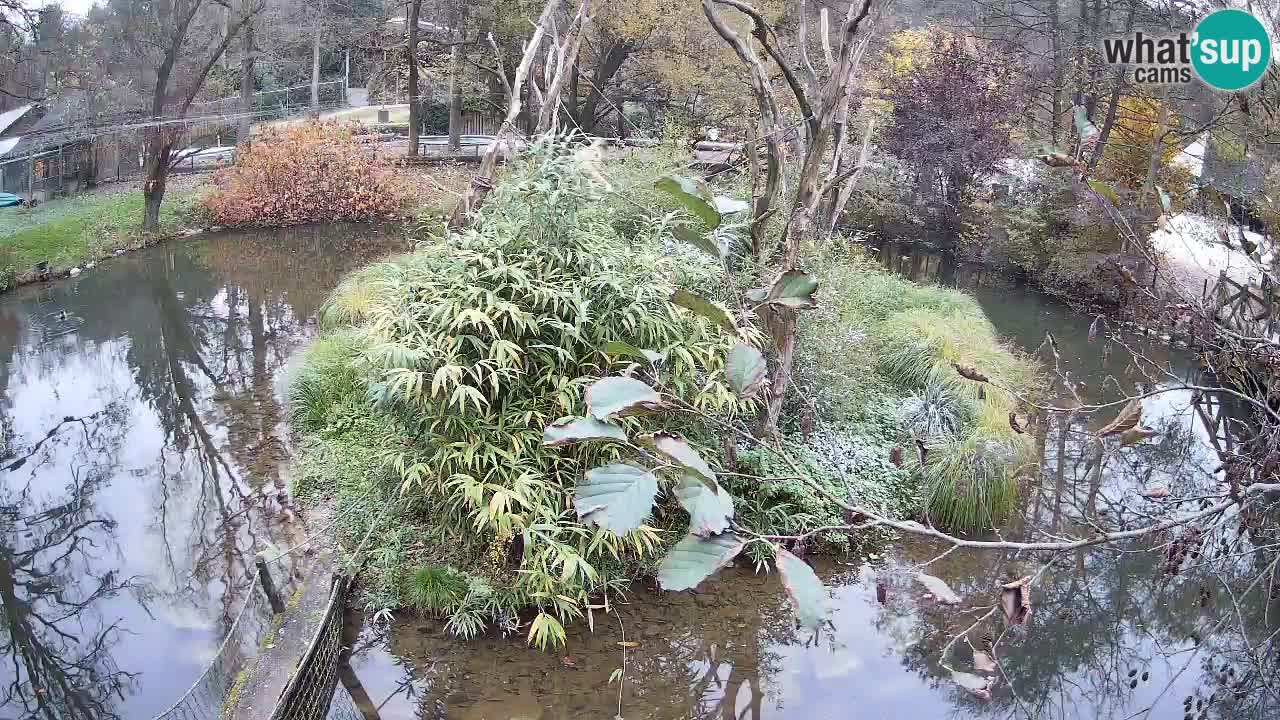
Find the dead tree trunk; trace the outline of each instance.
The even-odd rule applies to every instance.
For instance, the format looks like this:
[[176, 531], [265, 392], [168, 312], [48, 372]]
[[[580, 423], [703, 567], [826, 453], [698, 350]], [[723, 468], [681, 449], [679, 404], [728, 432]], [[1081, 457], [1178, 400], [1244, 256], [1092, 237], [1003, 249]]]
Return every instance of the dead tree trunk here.
[[[747, 15], [753, 23], [751, 35], [780, 70], [804, 120], [804, 138], [801, 148], [803, 159], [779, 249], [765, 272], [764, 285], [796, 267], [801, 246], [817, 238], [817, 214], [823, 198], [833, 190], [835, 175], [827, 175], [828, 181], [823, 183], [823, 168], [834, 133], [837, 117], [844, 108], [848, 90], [861, 57], [860, 44], [854, 41], [859, 28], [870, 12], [871, 0], [851, 5], [839, 32], [840, 42], [825, 82], [816, 83], [821, 92], [811, 93], [806, 91], [797, 73], [777, 47], [776, 34], [757, 10], [742, 0], [702, 0], [704, 13], [714, 29], [734, 50], [739, 59], [749, 70], [754, 94], [766, 127], [764, 132], [771, 163], [780, 163], [782, 155], [779, 139], [778, 106], [773, 94], [770, 76], [760, 55], [718, 15], [715, 6], [727, 6]], [[770, 361], [770, 389], [757, 426], [758, 435], [768, 435], [776, 429], [792, 376], [798, 316], [793, 309], [765, 304], [759, 311], [773, 342], [773, 352]], [[753, 223], [762, 222], [765, 216], [759, 213], [761, 203], [757, 201]], [[824, 49], [830, 38], [824, 38]]]
[[516, 123], [522, 108], [522, 90], [535, 57], [539, 52], [542, 40], [552, 15], [558, 6], [560, 0], [547, 0], [531, 38], [525, 46], [521, 61], [516, 69], [509, 94], [509, 104], [506, 117], [493, 142], [486, 153], [477, 172], [463, 197], [455, 208], [450, 219], [449, 227], [454, 230], [464, 228], [481, 205], [493, 186], [493, 178], [501, 152], [510, 151], [511, 141], [515, 134]]

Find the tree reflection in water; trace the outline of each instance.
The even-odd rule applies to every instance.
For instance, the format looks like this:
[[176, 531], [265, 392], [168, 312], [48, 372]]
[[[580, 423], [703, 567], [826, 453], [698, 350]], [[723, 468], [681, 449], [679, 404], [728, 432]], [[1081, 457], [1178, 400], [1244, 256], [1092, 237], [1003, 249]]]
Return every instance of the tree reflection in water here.
[[[110, 653], [122, 630], [118, 622], [103, 617], [96, 611], [100, 602], [119, 593], [140, 588], [137, 579], [119, 575], [110, 556], [117, 551], [112, 538], [116, 522], [99, 514], [93, 502], [112, 469], [90, 461], [70, 467], [65, 487], [46, 490], [20, 478], [17, 471], [36, 455], [8, 456], [0, 473], [0, 615], [5, 631], [0, 638], [0, 654], [12, 673], [0, 674], [0, 708], [23, 717], [71, 720], [116, 718], [115, 703], [131, 690], [134, 675], [119, 668]], [[82, 418], [67, 418], [45, 436], [56, 443], [58, 432], [79, 432], [83, 447], [108, 451], [120, 442], [124, 418], [118, 405]]]
[[317, 309], [343, 272], [393, 248], [382, 235], [336, 227], [325, 233], [307, 229], [226, 235], [197, 243], [164, 246], [117, 259], [73, 281], [20, 290], [0, 302], [0, 417], [6, 418], [11, 458], [0, 461], [0, 591], [7, 623], [0, 642], [11, 662], [0, 663], [0, 717], [150, 718], [190, 685], [234, 617], [251, 583], [253, 555], [264, 548], [289, 546], [296, 537], [278, 466], [288, 447], [273, 383], [290, 355], [304, 340]]

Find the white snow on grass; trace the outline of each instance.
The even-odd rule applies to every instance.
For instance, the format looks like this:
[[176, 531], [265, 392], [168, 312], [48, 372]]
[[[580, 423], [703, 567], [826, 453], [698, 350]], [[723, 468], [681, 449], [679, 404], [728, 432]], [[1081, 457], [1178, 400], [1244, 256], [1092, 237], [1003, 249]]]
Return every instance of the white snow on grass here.
[[[1219, 238], [1219, 228], [1225, 228], [1225, 222], [1197, 214], [1181, 213], [1168, 220], [1168, 229], [1154, 231], [1150, 237], [1153, 248], [1164, 257], [1162, 272], [1167, 279], [1175, 280], [1178, 287], [1186, 294], [1196, 299], [1200, 296], [1207, 281], [1210, 291], [1216, 285], [1220, 272], [1226, 272], [1227, 276], [1238, 283], [1260, 283], [1262, 273], [1259, 265], [1240, 249], [1224, 245]], [[1261, 235], [1247, 233], [1254, 242], [1262, 241]], [[1232, 237], [1237, 236], [1237, 231], [1233, 230]]]

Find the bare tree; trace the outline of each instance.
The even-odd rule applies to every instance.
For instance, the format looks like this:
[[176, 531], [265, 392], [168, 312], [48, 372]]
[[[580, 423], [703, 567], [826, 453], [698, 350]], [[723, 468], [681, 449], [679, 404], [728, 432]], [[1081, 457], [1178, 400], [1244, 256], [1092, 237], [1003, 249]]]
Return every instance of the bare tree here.
[[150, 121], [145, 132], [144, 173], [145, 177], [143, 231], [154, 232], [159, 228], [159, 215], [174, 154], [174, 146], [182, 135], [183, 122], [190, 107], [201, 91], [210, 72], [236, 36], [264, 6], [263, 0], [253, 0], [224, 31], [213, 7], [227, 7], [222, 0], [141, 0], [129, 5], [130, 16], [127, 30], [134, 38], [136, 47], [142, 50], [144, 67], [154, 75], [149, 109]]
[[[857, 72], [869, 33], [858, 34], [871, 11], [871, 0], [852, 4], [836, 35], [838, 51], [828, 55], [825, 75], [819, 78], [816, 68], [806, 88], [793, 64], [784, 57], [777, 34], [759, 10], [741, 0], [702, 0], [703, 11], [716, 33], [730, 45], [750, 74], [751, 86], [760, 113], [769, 179], [762, 194], [753, 203], [752, 238], [757, 259], [770, 262], [767, 273], [775, 278], [796, 269], [802, 243], [817, 239], [818, 213], [822, 200], [849, 177], [823, 173], [824, 166], [831, 161], [832, 147], [842, 150], [848, 93]], [[773, 247], [766, 246], [764, 222], [772, 213], [781, 175], [782, 149], [779, 136], [788, 130], [783, 125], [766, 60], [720, 15], [719, 7], [729, 7], [748, 17], [752, 23], [751, 36], [771, 63], [777, 66], [791, 92], [801, 118], [795, 125], [802, 127], [802, 160], [780, 241]], [[768, 435], [776, 428], [791, 379], [796, 337], [797, 313], [793, 309], [767, 305], [759, 310], [774, 344], [770, 375], [772, 382], [757, 432]], [[800, 47], [806, 69], [814, 66], [807, 57], [808, 47]], [[832, 44], [830, 38], [823, 38], [824, 47]]]

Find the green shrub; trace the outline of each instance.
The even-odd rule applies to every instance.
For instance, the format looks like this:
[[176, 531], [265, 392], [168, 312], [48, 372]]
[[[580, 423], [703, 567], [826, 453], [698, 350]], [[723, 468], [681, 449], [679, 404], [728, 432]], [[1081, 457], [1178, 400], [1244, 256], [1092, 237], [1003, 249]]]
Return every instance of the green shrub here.
[[[629, 359], [604, 353], [606, 343], [617, 340], [665, 353], [665, 381], [672, 390], [712, 413], [738, 413], [738, 401], [720, 379], [729, 339], [706, 322], [668, 302], [678, 261], [660, 253], [655, 243], [619, 236], [571, 154], [544, 145], [495, 190], [468, 232], [424, 240], [416, 251], [361, 270], [343, 281], [321, 315], [330, 346], [313, 350], [294, 384], [295, 410], [303, 427], [334, 426], [325, 409], [337, 406], [331, 391], [369, 398], [366, 409], [391, 436], [369, 441], [363, 452], [380, 454], [413, 507], [414, 522], [449, 540], [413, 551], [414, 564], [450, 564], [469, 575], [468, 594], [451, 615], [451, 628], [467, 634], [529, 605], [540, 611], [529, 638], [541, 646], [563, 636], [562, 622], [579, 616], [587, 596], [615, 589], [625, 580], [625, 568], [645, 561], [668, 539], [650, 524], [622, 537], [580, 523], [571, 508], [575, 484], [585, 468], [615, 460], [621, 451], [617, 446], [594, 444], [562, 449], [542, 447], [543, 427], [563, 416], [581, 414], [585, 387], [596, 378], [625, 371]], [[632, 429], [653, 421], [628, 417]], [[347, 369], [359, 369], [354, 382]]]

